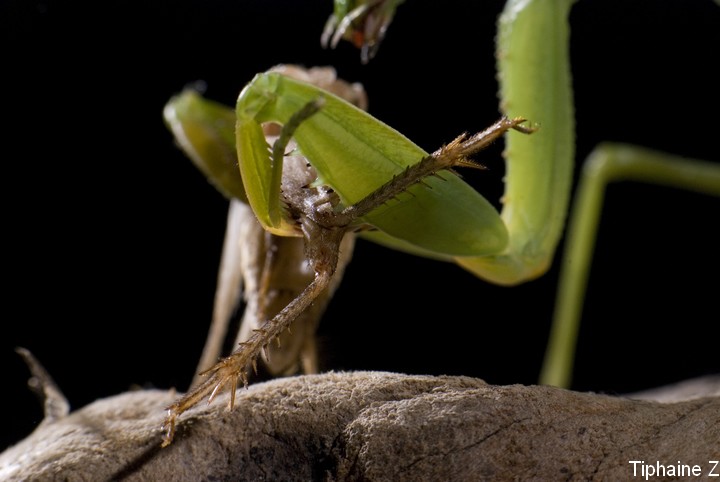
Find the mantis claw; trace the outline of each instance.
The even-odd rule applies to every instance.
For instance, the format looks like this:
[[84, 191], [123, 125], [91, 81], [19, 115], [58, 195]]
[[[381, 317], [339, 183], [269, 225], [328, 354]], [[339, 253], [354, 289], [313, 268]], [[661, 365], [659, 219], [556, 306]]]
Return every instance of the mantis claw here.
[[176, 421], [178, 414], [171, 407], [167, 411], [168, 413], [166, 419], [161, 428], [162, 431], [164, 432], [162, 440], [161, 447], [166, 447], [170, 445], [173, 441], [176, 429]]

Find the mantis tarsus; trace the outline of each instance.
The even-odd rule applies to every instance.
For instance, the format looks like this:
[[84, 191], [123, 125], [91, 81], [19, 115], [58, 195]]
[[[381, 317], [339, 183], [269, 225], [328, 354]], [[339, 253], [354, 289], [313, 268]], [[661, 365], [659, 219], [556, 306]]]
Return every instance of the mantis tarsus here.
[[[502, 21], [499, 50], [501, 77], [503, 81], [504, 109], [511, 115], [523, 115], [542, 126], [540, 133], [530, 138], [510, 137], [509, 146], [511, 163], [506, 191], [507, 204], [501, 216], [509, 232], [509, 248], [497, 250], [498, 254], [487, 256], [458, 256], [454, 253], [443, 253], [436, 245], [419, 247], [419, 254], [428, 249], [442, 258], [451, 259], [480, 276], [499, 283], [512, 284], [538, 276], [547, 268], [562, 230], [569, 192], [570, 162], [573, 156], [572, 111], [567, 63], [567, 37], [566, 18], [571, 2], [549, 3], [537, 2], [510, 2]], [[264, 225], [279, 234], [287, 233], [290, 227], [283, 224], [277, 203], [279, 197], [272, 179], [277, 173], [261, 173], [256, 177], [262, 181], [251, 189], [259, 197], [250, 201]], [[718, 193], [718, 170], [694, 163], [682, 162], [693, 170], [705, 172], [699, 176], [707, 180], [705, 192]], [[219, 382], [216, 378], [204, 384], [202, 390], [191, 393], [186, 400], [190, 405], [210, 391]], [[555, 89], [538, 96], [527, 84], [528, 77]], [[625, 159], [649, 158], [646, 153], [625, 149]], [[346, 205], [359, 201], [344, 193]], [[299, 112], [302, 105], [296, 105], [289, 113]], [[341, 191], [345, 181], [338, 181], [337, 190]], [[248, 139], [258, 139], [258, 135], [248, 134]], [[395, 243], [394, 247], [403, 247], [403, 243]], [[659, 171], [654, 163], [650, 170]], [[567, 359], [559, 364], [566, 368]], [[546, 198], [547, 202], [531, 202]], [[239, 149], [246, 144], [238, 142]], [[611, 147], [604, 152], [614, 152]], [[544, 59], [553, 59], [545, 64]], [[547, 75], [553, 80], [544, 80]], [[287, 114], [284, 121], [289, 122]]]

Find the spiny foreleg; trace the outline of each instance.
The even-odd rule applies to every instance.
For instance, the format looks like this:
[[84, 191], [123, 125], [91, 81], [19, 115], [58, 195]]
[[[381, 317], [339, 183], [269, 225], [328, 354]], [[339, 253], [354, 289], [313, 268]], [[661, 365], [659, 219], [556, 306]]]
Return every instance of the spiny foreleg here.
[[413, 165], [409, 166], [401, 173], [396, 175], [389, 181], [378, 188], [363, 199], [339, 212], [326, 217], [323, 221], [326, 225], [347, 226], [411, 187], [418, 183], [422, 183], [423, 179], [444, 170], [450, 170], [454, 167], [461, 167], [484, 168], [483, 166], [469, 159], [470, 156], [485, 148], [509, 130], [513, 129], [526, 134], [534, 133], [535, 129], [520, 125], [527, 120], [521, 117], [511, 118], [503, 117], [486, 129], [469, 137], [465, 133], [459, 136], [451, 142]]
[[240, 345], [232, 354], [224, 358], [204, 374], [207, 378], [199, 385], [194, 388], [170, 406], [163, 428], [165, 431], [162, 446], [168, 446], [172, 441], [174, 436], [177, 417], [207, 396], [209, 404], [229, 382], [231, 392], [230, 409], [234, 406], [237, 383], [240, 378], [247, 386], [247, 373], [250, 366], [255, 366], [258, 357], [263, 349], [289, 327], [293, 320], [308, 307], [329, 284], [334, 270], [334, 266], [327, 265], [317, 272], [315, 278], [302, 293], [274, 317], [268, 321], [259, 329], [255, 330], [248, 340]]

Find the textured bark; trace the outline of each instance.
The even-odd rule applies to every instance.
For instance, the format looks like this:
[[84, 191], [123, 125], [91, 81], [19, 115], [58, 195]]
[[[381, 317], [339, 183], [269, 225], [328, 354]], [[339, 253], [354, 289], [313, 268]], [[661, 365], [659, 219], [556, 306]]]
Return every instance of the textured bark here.
[[176, 398], [170, 391], [138, 391], [99, 400], [63, 418], [41, 425], [33, 434], [0, 455], [0, 480], [133, 480], [371, 480], [375, 481], [432, 480], [536, 480], [592, 479], [619, 480], [632, 478], [631, 459], [652, 463], [701, 465], [704, 478], [710, 471], [708, 461], [720, 458], [720, 384], [717, 378], [707, 380], [692, 400], [668, 403], [575, 392], [542, 386], [491, 386], [473, 378], [416, 376], [371, 372], [355, 372], [292, 377], [255, 385], [246, 390], [239, 390], [235, 410], [226, 410], [227, 393], [215, 402], [192, 410], [181, 419], [176, 438], [170, 447], [159, 449], [164, 408]]

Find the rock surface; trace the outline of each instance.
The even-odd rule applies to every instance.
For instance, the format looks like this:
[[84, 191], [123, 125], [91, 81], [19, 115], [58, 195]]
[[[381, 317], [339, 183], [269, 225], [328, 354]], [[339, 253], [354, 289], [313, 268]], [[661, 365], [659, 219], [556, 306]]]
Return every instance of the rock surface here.
[[0, 454], [0, 480], [70, 481], [99, 480], [155, 481], [162, 480], [334, 480], [411, 481], [434, 480], [621, 480], [633, 478], [631, 460], [642, 460], [648, 463], [700, 465], [703, 479], [711, 480], [709, 460], [720, 460], [720, 399], [715, 378], [714, 393], [685, 401], [668, 403], [575, 392], [542, 386], [492, 386], [474, 378], [417, 376], [372, 372], [356, 372], [294, 377], [259, 384], [238, 391], [235, 410], [224, 409], [229, 397], [225, 394], [212, 404], [200, 406], [181, 417], [175, 441], [167, 448], [160, 449], [163, 410], [176, 396], [170, 391], [135, 391], [100, 400], [61, 419], [43, 424], [24, 440]]

